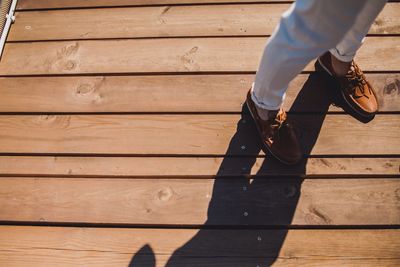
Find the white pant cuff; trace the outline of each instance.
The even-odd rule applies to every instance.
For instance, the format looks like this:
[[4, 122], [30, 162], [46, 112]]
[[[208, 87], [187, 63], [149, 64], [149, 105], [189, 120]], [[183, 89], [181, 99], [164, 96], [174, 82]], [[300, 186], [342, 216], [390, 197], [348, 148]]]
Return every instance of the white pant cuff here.
[[273, 110], [278, 110], [280, 109], [282, 104], [276, 106], [272, 105], [269, 105], [262, 102], [258, 100], [256, 96], [254, 95], [253, 86], [252, 87], [250, 94], [251, 98], [257, 107], [262, 108], [260, 109]]
[[341, 55], [337, 49], [335, 48], [331, 49], [328, 51], [337, 59], [343, 62], [351, 62], [354, 58], [355, 55]]

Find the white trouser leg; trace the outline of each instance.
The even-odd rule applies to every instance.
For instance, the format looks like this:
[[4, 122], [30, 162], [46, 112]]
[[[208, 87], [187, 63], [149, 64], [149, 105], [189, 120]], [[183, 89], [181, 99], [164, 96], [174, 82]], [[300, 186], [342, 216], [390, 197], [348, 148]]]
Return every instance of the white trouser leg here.
[[331, 54], [341, 61], [346, 62], [352, 61], [357, 51], [362, 44], [372, 24], [385, 5], [388, 0], [376, 0], [372, 1], [367, 1], [358, 15], [354, 24], [341, 41], [336, 46], [336, 47], [329, 50]]
[[[346, 34], [354, 25], [358, 19], [358, 15], [364, 8], [369, 0], [297, 0], [282, 16], [279, 24], [265, 46], [264, 52], [252, 88], [252, 98], [256, 105], [264, 109], [273, 110], [279, 109], [282, 104], [289, 83], [297, 74], [301, 72], [308, 63], [326, 51], [334, 47], [344, 38]], [[378, 14], [373, 11], [374, 17]], [[364, 17], [369, 14], [363, 14]]]

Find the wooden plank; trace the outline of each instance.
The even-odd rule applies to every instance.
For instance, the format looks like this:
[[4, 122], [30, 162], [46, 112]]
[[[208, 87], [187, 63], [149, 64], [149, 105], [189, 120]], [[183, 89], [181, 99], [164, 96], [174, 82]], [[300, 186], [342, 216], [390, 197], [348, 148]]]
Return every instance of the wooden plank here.
[[[237, 36], [260, 35], [270, 35], [279, 21], [281, 14], [291, 6], [287, 4], [270, 4], [250, 5], [211, 5], [189, 6], [169, 6], [122, 8], [90, 9], [81, 9], [46, 11], [16, 12], [16, 21], [12, 28], [8, 37], [8, 41], [55, 40], [78, 39], [123, 38], [194, 36]], [[370, 30], [370, 34], [400, 34], [400, 19], [398, 15], [400, 11], [400, 3], [389, 3], [383, 10]], [[66, 17], [68, 17], [68, 27], [66, 27]]]
[[[16, 116], [12, 115], [0, 116], [0, 153], [84, 153], [119, 154], [151, 154], [155, 155], [164, 154], [241, 155], [257, 155], [261, 152], [257, 134], [249, 115], [244, 115], [244, 120], [238, 115], [202, 115], [197, 115], [42, 115], [37, 116], [31, 115]], [[292, 115], [291, 119], [298, 127], [304, 154], [321, 155], [337, 155], [348, 154], [353, 155], [400, 154], [400, 117], [396, 115], [378, 115], [369, 124], [364, 124], [346, 115]]]
[[[12, 77], [0, 78], [0, 112], [55, 112], [59, 113], [88, 112], [240, 112], [247, 92], [254, 78], [253, 74], [238, 75], [178, 75], [156, 76], [91, 76], [69, 77]], [[400, 112], [400, 98], [398, 94], [400, 87], [400, 73], [389, 73], [387, 74], [367, 74], [368, 79], [374, 87], [377, 93], [379, 102], [379, 110], [387, 112]], [[322, 93], [326, 99], [334, 99], [334, 92], [321, 77], [301, 74], [289, 86], [283, 109], [290, 110], [300, 90], [310, 92], [309, 96], [316, 95], [320, 100]], [[316, 112], [320, 111], [316, 105], [308, 104], [295, 112]], [[343, 110], [334, 105], [329, 105], [329, 111], [339, 112]]]
[[[5, 176], [69, 176], [92, 177], [186, 177], [226, 177], [244, 175], [257, 175], [257, 178], [279, 176], [305, 176], [310, 177], [327, 175], [331, 176], [368, 175], [400, 175], [400, 158], [309, 158], [306, 163], [294, 166], [285, 166], [277, 162], [267, 164], [272, 159], [266, 158], [257, 158], [251, 167], [243, 169], [243, 163], [249, 160], [242, 157], [227, 158], [219, 157], [101, 157], [30, 156], [0, 156], [0, 175]], [[269, 168], [263, 167], [265, 163]]]
[[[92, 73], [129, 73], [210, 72], [254, 72], [257, 68], [266, 38], [255, 37], [243, 38], [237, 37], [227, 38], [221, 37], [219, 38], [164, 38], [161, 43], [159, 39], [142, 39], [93, 41], [69, 41], [18, 43], [8, 43], [5, 48], [0, 65], [0, 75], [32, 75]], [[357, 61], [365, 71], [400, 71], [400, 64], [395, 55], [400, 53], [400, 37], [368, 37], [358, 54]], [[315, 70], [311, 62], [305, 69], [309, 71]]]
[[44, 178], [12, 178], [2, 177], [0, 181], [0, 200], [1, 206], [0, 221], [22, 221], [126, 224], [179, 225], [349, 225], [381, 225], [400, 224], [400, 200], [398, 196], [400, 189], [400, 179], [367, 178], [363, 179], [313, 179], [301, 181], [300, 179], [258, 179], [250, 180], [245, 178], [225, 179], [126, 179]]
[[83, 1], [77, 0], [45, 0], [41, 1], [31, 0], [19, 0], [17, 4], [17, 10], [47, 9], [70, 8], [97, 7], [103, 7], [126, 6], [138, 6], [161, 5], [171, 5], [194, 4], [202, 4], [225, 3], [253, 3], [262, 2], [260, 3], [269, 2], [288, 2], [283, 0], [87, 0]]
[[[183, 264], [188, 263], [191, 265], [182, 265], [180, 266], [202, 267], [206, 266], [213, 267], [247, 267], [262, 266], [269, 266], [268, 264], [273, 262], [274, 266], [280, 266], [291, 267], [304, 266], [319, 267], [324, 266], [328, 267], [335, 266], [357, 266], [361, 267], [370, 266], [398, 267], [399, 263], [399, 259], [332, 259], [316, 260], [289, 258], [279, 258], [275, 261], [269, 258], [227, 258], [203, 257], [192, 257], [188, 258], [183, 256], [179, 256], [172, 258], [176, 261]], [[25, 266], [29, 267], [33, 265], [47, 267], [47, 262], [53, 266], [78, 266], [83, 263], [79, 256], [87, 253], [72, 251], [65, 252], [58, 256], [61, 252], [50, 251], [52, 255], [46, 255], [45, 252], [37, 253], [31, 253], [28, 255], [24, 255], [20, 252], [3, 251], [0, 255], [4, 260], [0, 260], [1, 263], [5, 262], [6, 266]], [[98, 252], [89, 254], [96, 258], [96, 260], [89, 256], [85, 257], [85, 263], [89, 266], [124, 266], [130, 263], [130, 255], [118, 255], [106, 252], [101, 254]], [[156, 255], [156, 257], [144, 255], [138, 255], [138, 257], [133, 259], [134, 261], [132, 266], [161, 267], [168, 266], [171, 255]], [[29, 256], [29, 262], [25, 257]], [[86, 262], [90, 262], [88, 265]]]
[[[67, 10], [20, 12], [16, 12], [16, 21], [11, 30], [7, 41], [52, 40], [75, 39], [112, 38], [164, 37], [185, 36], [218, 36], [251, 35], [270, 35], [278, 22], [281, 14], [289, 8], [289, 4], [281, 4], [275, 5], [264, 4], [260, 5], [211, 5], [189, 6], [169, 6], [97, 9], [79, 9]], [[67, 28], [65, 17], [69, 18]]]
[[[342, 263], [354, 266], [355, 262], [359, 264], [364, 263], [366, 267], [375, 264], [385, 267], [387, 263], [400, 263], [398, 253], [400, 246], [399, 230], [240, 230], [204, 230], [174, 229], [133, 229], [87, 228], [31, 227], [0, 226], [0, 264], [7, 266], [22, 266], [28, 262], [37, 266], [78, 265], [83, 261], [90, 266], [129, 266], [138, 266], [138, 260], [145, 266], [164, 266], [169, 261], [170, 266], [225, 266], [235, 266], [239, 263], [244, 264], [239, 266], [266, 266], [275, 259], [277, 264], [293, 265], [303, 262], [335, 265]], [[155, 263], [150, 260], [155, 258]]]

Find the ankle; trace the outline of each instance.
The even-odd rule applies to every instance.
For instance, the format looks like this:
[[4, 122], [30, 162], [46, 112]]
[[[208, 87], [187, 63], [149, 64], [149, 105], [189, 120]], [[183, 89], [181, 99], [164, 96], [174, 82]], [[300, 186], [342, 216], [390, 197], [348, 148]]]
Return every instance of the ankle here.
[[276, 117], [279, 111], [280, 110], [270, 110], [261, 108], [256, 105], [257, 112], [259, 117], [263, 120], [268, 120]]
[[351, 62], [347, 62], [341, 61], [335, 57], [331, 54], [331, 63], [333, 70], [334, 74], [340, 77], [344, 77], [348, 72], [349, 71], [351, 66]]

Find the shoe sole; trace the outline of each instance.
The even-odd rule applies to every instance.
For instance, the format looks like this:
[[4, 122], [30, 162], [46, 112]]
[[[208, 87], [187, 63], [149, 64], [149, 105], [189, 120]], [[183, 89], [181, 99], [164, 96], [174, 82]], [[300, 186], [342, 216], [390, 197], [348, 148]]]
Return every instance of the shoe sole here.
[[[262, 146], [275, 158], [282, 163], [288, 165], [294, 165], [301, 161], [301, 160], [294, 162], [288, 162], [284, 160], [283, 160], [274, 154], [268, 146], [269, 145], [264, 144], [264, 142], [262, 139]], [[261, 134], [261, 131], [257, 123], [252, 111], [250, 107], [247, 98], [246, 100], [246, 105], [253, 120], [256, 126], [259, 136], [263, 136]]]
[[334, 76], [322, 63], [320, 59], [319, 57], [315, 65], [315, 69], [320, 72], [324, 72], [330, 76], [335, 82], [340, 89], [340, 91], [341, 95], [345, 102], [351, 109], [364, 118], [368, 119], [373, 117], [374, 115], [375, 117], [375, 113], [366, 113], [366, 112], [359, 109], [358, 109], [351, 104], [350, 103], [345, 95], [344, 91], [342, 90], [340, 85], [338, 83], [334, 77]]

